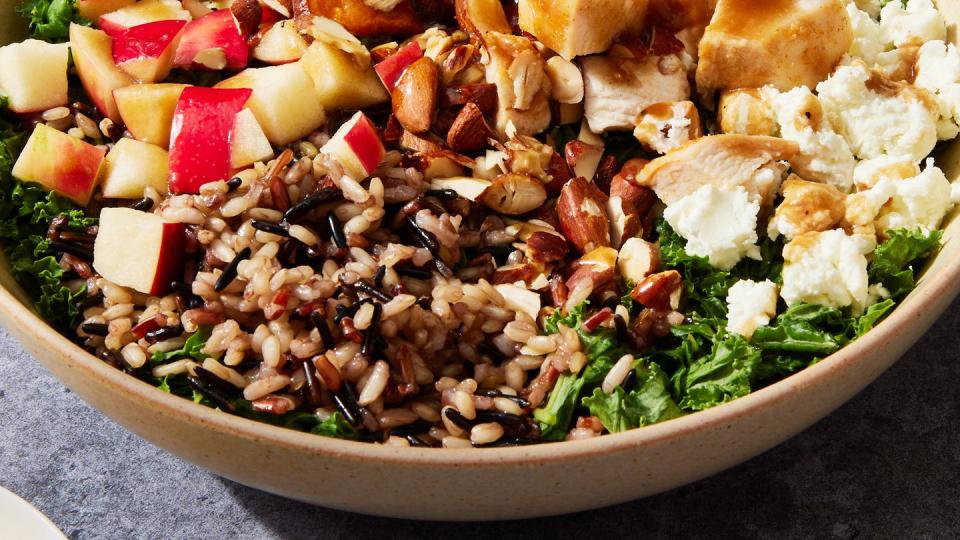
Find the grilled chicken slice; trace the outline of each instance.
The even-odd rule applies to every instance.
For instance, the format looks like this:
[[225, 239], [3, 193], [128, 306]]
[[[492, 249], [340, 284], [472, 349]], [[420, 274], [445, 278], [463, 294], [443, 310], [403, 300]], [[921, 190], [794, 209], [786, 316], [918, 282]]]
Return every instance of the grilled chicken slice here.
[[708, 136], [697, 139], [670, 153], [652, 161], [636, 176], [637, 184], [652, 188], [663, 202], [669, 205], [709, 184], [730, 189], [742, 186], [751, 194], [760, 198], [762, 205], [768, 208], [772, 205], [785, 167], [778, 162], [793, 158], [800, 150], [795, 142], [773, 137], [739, 135], [733, 134]]
[[689, 99], [690, 88], [685, 69], [679, 57], [675, 55], [656, 56], [650, 55], [641, 60], [609, 56], [595, 56], [583, 58], [581, 62], [584, 81], [585, 99], [585, 114], [591, 130], [596, 133], [612, 130], [633, 130], [637, 116], [650, 105], [661, 102], [677, 102]]
[[826, 78], [850, 47], [853, 37], [850, 21], [842, 0], [721, 0], [699, 46], [699, 62], [696, 75], [698, 89], [703, 92], [744, 87], [761, 87], [769, 83], [784, 92], [801, 85], [811, 88]]
[[519, 28], [533, 35], [544, 44], [568, 60], [577, 56], [602, 52], [608, 49], [616, 37], [623, 33], [642, 32], [647, 9], [647, 0], [518, 0]]

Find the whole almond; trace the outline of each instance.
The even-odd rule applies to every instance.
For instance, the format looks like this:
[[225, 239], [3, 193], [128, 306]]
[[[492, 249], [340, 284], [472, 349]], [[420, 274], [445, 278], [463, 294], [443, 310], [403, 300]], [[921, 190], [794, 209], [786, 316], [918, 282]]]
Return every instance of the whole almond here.
[[468, 103], [475, 103], [485, 115], [493, 114], [496, 111], [498, 99], [497, 89], [495, 84], [487, 83], [477, 83], [454, 86], [446, 86], [440, 96], [440, 107], [452, 107], [464, 105]]
[[630, 294], [633, 299], [647, 307], [659, 310], [670, 310], [672, 302], [672, 296], [681, 288], [682, 278], [677, 270], [670, 270], [650, 275], [636, 285]]
[[407, 130], [415, 134], [425, 133], [430, 129], [437, 106], [437, 96], [439, 73], [436, 65], [430, 58], [424, 57], [412, 63], [406, 70], [397, 83], [392, 92], [393, 112], [400, 124]]
[[426, 153], [438, 153], [444, 151], [444, 142], [434, 135], [429, 133], [418, 135], [406, 130], [404, 130], [399, 139], [399, 144], [403, 149]]
[[230, 9], [236, 20], [242, 35], [249, 38], [258, 32], [263, 12], [262, 8], [257, 0], [234, 0], [230, 7]]
[[565, 239], [558, 234], [541, 231], [536, 231], [527, 239], [528, 255], [532, 261], [543, 263], [552, 262], [563, 260], [569, 251], [569, 247]]
[[557, 213], [561, 229], [569, 240], [582, 255], [599, 247], [606, 247], [611, 245], [610, 238], [609, 221], [605, 209], [608, 197], [604, 194], [592, 183], [581, 177], [576, 177], [567, 182], [561, 191], [557, 204]]
[[474, 103], [468, 102], [456, 117], [447, 135], [447, 143], [452, 150], [463, 153], [471, 153], [480, 151], [486, 147], [488, 139], [494, 136], [479, 107]]

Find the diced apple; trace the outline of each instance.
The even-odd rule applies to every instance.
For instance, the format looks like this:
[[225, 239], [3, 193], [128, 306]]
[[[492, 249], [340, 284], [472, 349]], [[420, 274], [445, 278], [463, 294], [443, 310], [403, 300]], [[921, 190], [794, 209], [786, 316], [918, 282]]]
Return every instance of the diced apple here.
[[189, 85], [181, 84], [164, 83], [135, 85], [117, 89], [114, 94], [119, 113], [125, 126], [136, 139], [164, 148], [169, 148], [170, 133], [175, 109], [181, 94]]
[[412, 41], [376, 65], [375, 69], [380, 79], [389, 91], [392, 91], [401, 76], [408, 66], [423, 56], [423, 50], [417, 41]]
[[148, 23], [130, 28], [122, 32], [113, 40], [112, 51], [114, 62], [122, 69], [142, 83], [153, 83], [163, 79], [169, 74], [181, 35], [187, 22], [180, 20], [168, 20]]
[[297, 30], [293, 20], [288, 19], [277, 22], [264, 33], [260, 41], [253, 49], [252, 56], [256, 59], [268, 64], [278, 65], [297, 61], [302, 57], [308, 48], [308, 44]]
[[143, 0], [101, 16], [96, 23], [98, 27], [112, 37], [117, 36], [126, 29], [152, 22], [175, 19], [188, 21], [192, 18], [189, 12], [181, 6], [180, 2], [176, 0]]
[[92, 145], [43, 124], [38, 123], [12, 170], [14, 176], [25, 181], [38, 183], [48, 190], [56, 192], [84, 206], [88, 203], [96, 185], [100, 168], [104, 159], [104, 151]]
[[17, 113], [39, 112], [69, 103], [68, 92], [67, 69], [69, 50], [67, 44], [52, 44], [37, 40], [30, 39], [20, 43], [11, 44], [0, 48], [0, 88], [8, 96], [10, 110]]
[[96, 21], [103, 15], [126, 7], [134, 4], [136, 0], [77, 0], [76, 6], [79, 15], [85, 19], [91, 21]]
[[326, 120], [324, 109], [316, 98], [312, 81], [300, 63], [296, 63], [258, 68], [250, 68], [218, 84], [216, 88], [248, 88], [253, 90], [253, 96], [247, 105], [251, 109], [264, 132], [271, 143], [280, 146], [296, 141], [306, 136], [324, 124]]
[[174, 64], [178, 66], [210, 69], [215, 70], [225, 69], [236, 70], [245, 68], [249, 59], [249, 47], [241, 32], [238, 22], [230, 10], [225, 9], [210, 13], [189, 23], [185, 29], [174, 58]]
[[248, 89], [231, 89], [196, 87], [190, 87], [183, 90], [176, 108], [171, 132], [169, 190], [173, 193], [198, 193], [201, 185], [214, 181], [227, 179], [231, 172], [231, 138], [237, 115], [250, 98], [252, 91]]
[[341, 164], [346, 174], [359, 181], [370, 175], [382, 161], [385, 154], [385, 150], [376, 129], [368, 117], [361, 112], [357, 112], [350, 120], [341, 126], [324, 147], [320, 150], [335, 159]]
[[70, 29], [71, 48], [78, 75], [88, 95], [103, 115], [108, 117], [115, 122], [120, 122], [121, 118], [113, 94], [114, 90], [134, 84], [134, 79], [114, 64], [112, 53], [112, 39], [104, 32], [72, 23]]
[[231, 142], [231, 168], [240, 169], [260, 161], [266, 161], [274, 157], [274, 152], [270, 143], [250, 109], [242, 109], [236, 116]]
[[127, 208], [109, 207], [101, 210], [98, 231], [94, 247], [94, 269], [104, 278], [115, 284], [133, 289], [139, 292], [160, 297], [169, 291], [172, 282], [178, 280], [183, 269], [185, 248], [185, 224], [168, 222], [158, 215]]
[[483, 194], [492, 184], [489, 180], [467, 177], [454, 177], [450, 178], [436, 178], [431, 181], [431, 189], [436, 190], [451, 190], [455, 192], [460, 196], [471, 201], [478, 201]]
[[316, 41], [309, 48], [299, 62], [311, 77], [319, 100], [324, 108], [329, 110], [348, 109], [360, 109], [385, 102], [390, 98], [373, 69], [368, 65], [362, 65], [355, 56], [332, 45]]
[[106, 157], [100, 174], [102, 195], [107, 198], [132, 199], [143, 198], [146, 187], [152, 187], [162, 194], [166, 194], [169, 162], [169, 156], [167, 150], [151, 144], [128, 138], [123, 138], [115, 144]]

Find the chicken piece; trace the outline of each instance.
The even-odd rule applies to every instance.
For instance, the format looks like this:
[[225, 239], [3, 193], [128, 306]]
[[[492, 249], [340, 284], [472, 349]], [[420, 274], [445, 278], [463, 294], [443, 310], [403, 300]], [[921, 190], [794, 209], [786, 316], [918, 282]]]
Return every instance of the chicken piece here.
[[704, 26], [708, 24], [717, 6], [717, 0], [650, 0], [649, 11], [649, 18], [656, 24], [677, 30], [695, 26]]
[[734, 190], [738, 186], [743, 186], [750, 195], [760, 199], [762, 207], [771, 208], [785, 167], [779, 161], [790, 159], [800, 151], [796, 143], [773, 137], [736, 135], [715, 135], [700, 138], [651, 162], [641, 170], [635, 179], [639, 185], [652, 188], [663, 202], [669, 205], [709, 184], [724, 189]]
[[533, 135], [547, 128], [550, 124], [551, 116], [549, 102], [551, 85], [545, 70], [547, 63], [530, 40], [524, 37], [504, 34], [497, 32], [489, 32], [483, 35], [489, 58], [486, 68], [486, 80], [497, 85], [498, 103], [495, 118], [495, 128], [499, 139], [504, 140], [513, 135], [507, 133], [507, 124], [512, 123], [519, 135]]
[[585, 100], [585, 116], [592, 131], [598, 133], [610, 130], [632, 130], [639, 113], [654, 103], [683, 101], [689, 99], [690, 87], [683, 64], [678, 56], [673, 54], [662, 56], [650, 55], [641, 60], [608, 56], [594, 56], [581, 59], [584, 80]]
[[762, 88], [740, 88], [722, 92], [719, 103], [719, 120], [722, 132], [727, 133], [749, 135], [761, 135], [772, 136], [776, 134], [778, 127], [776, 116], [769, 101], [763, 94]]
[[638, 117], [634, 135], [638, 140], [657, 152], [664, 154], [692, 140], [702, 136], [702, 132], [699, 114], [695, 105], [690, 100], [672, 103], [657, 103], [646, 108]]
[[423, 25], [414, 11], [410, 0], [404, 0], [388, 11], [383, 11], [369, 6], [362, 0], [307, 0], [311, 14], [330, 18], [340, 23], [357, 37], [364, 37], [380, 35], [408, 36], [423, 31]]
[[853, 33], [843, 0], [721, 0], [700, 44], [696, 81], [701, 92], [746, 87], [760, 87], [770, 84], [784, 91], [803, 85], [812, 88], [827, 77], [844, 54], [849, 50], [853, 40]]
[[647, 0], [518, 0], [519, 25], [521, 29], [533, 35], [545, 45], [568, 60], [578, 56], [606, 51], [620, 34], [643, 31], [647, 7]]
[[778, 207], [774, 216], [768, 223], [768, 236], [775, 239], [781, 234], [789, 239], [804, 233], [825, 231], [835, 228], [845, 216], [845, 195], [833, 185], [807, 181], [795, 175], [791, 175], [782, 183], [780, 191], [784, 199]]

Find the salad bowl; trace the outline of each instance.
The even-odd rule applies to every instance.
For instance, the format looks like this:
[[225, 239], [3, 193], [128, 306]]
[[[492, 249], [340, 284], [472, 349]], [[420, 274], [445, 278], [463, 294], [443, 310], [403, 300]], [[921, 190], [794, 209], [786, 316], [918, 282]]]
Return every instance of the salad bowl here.
[[[709, 476], [749, 459], [796, 435], [846, 402], [885, 371], [931, 326], [960, 290], [960, 223], [947, 219], [941, 251], [930, 260], [917, 287], [890, 316], [862, 338], [799, 373], [726, 404], [647, 427], [591, 439], [541, 445], [476, 450], [407, 448], [361, 443], [311, 435], [232, 416], [161, 391], [102, 362], [49, 326], [30, 308], [27, 292], [13, 281], [6, 261], [0, 262], [0, 323], [15, 336], [42, 366], [93, 407], [146, 440], [190, 462], [236, 482], [293, 499], [347, 511], [403, 518], [437, 520], [501, 520], [561, 514], [606, 506], [661, 492]], [[15, 15], [16, 0], [0, 0], [0, 44], [21, 39], [24, 25]], [[951, 181], [960, 176], [960, 143], [951, 143], [937, 150], [937, 163]], [[960, 0], [937, 2], [950, 24], [951, 39], [955, 39], [955, 23], [960, 17]]]

